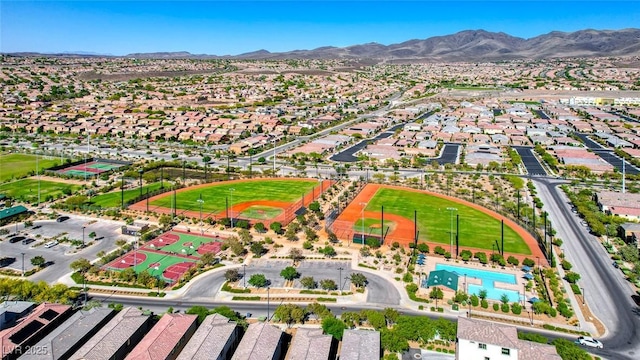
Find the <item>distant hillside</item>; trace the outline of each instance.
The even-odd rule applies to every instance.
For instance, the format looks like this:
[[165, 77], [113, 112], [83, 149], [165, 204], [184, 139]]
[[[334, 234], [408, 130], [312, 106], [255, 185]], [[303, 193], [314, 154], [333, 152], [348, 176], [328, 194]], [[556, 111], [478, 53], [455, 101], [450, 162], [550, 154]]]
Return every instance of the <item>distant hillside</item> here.
[[[466, 61], [493, 61], [519, 59], [538, 59], [568, 57], [588, 57], [640, 55], [640, 29], [608, 30], [592, 30], [588, 29], [569, 33], [555, 31], [529, 39], [518, 38], [501, 32], [497, 33], [480, 30], [467, 30], [450, 35], [433, 37], [421, 40], [417, 39], [396, 44], [386, 45], [371, 43], [342, 47], [327, 46], [309, 50], [299, 50], [277, 53], [261, 50], [233, 56], [206, 55], [206, 54], [195, 55], [188, 52], [164, 52], [127, 54], [128, 58], [156, 58], [163, 59], [182, 58], [205, 59], [225, 58], [230, 59], [373, 59], [383, 61], [441, 61], [445, 62]], [[20, 53], [15, 56], [35, 55], [35, 53]]]

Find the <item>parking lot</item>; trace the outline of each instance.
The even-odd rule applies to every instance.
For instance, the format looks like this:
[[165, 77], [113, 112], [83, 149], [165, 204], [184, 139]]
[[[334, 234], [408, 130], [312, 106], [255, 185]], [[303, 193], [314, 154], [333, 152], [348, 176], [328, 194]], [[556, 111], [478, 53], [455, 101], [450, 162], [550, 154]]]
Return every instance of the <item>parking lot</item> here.
[[[115, 242], [117, 238], [129, 239], [121, 234], [121, 227], [123, 223], [107, 220], [98, 220], [83, 216], [69, 215], [69, 219], [60, 223], [55, 220], [37, 220], [33, 222], [33, 226], [25, 228], [23, 223], [4, 226], [11, 234], [0, 236], [0, 257], [16, 258], [13, 262], [4, 266], [19, 271], [29, 271], [35, 267], [31, 264], [31, 259], [36, 256], [42, 256], [48, 264], [44, 269], [29, 277], [33, 281], [43, 280], [49, 283], [54, 283], [70, 271], [70, 263], [79, 258], [94, 260], [100, 251], [108, 252], [116, 248]], [[84, 228], [84, 240], [87, 244], [93, 241], [92, 245], [82, 249], [78, 249], [67, 242], [59, 241], [65, 239], [83, 241], [83, 226]], [[35, 240], [26, 244], [22, 240], [12, 243], [8, 240], [15, 235], [17, 230], [17, 236]], [[56, 237], [60, 243], [50, 247], [44, 245]], [[93, 239], [88, 236], [95, 231], [95, 238]]]
[[[299, 280], [302, 277], [311, 276], [318, 282], [325, 279], [330, 279], [337, 283], [341, 272], [337, 269], [342, 267], [342, 285], [344, 289], [348, 289], [349, 282], [344, 279], [351, 275], [351, 266], [350, 262], [342, 261], [322, 261], [304, 260], [295, 269], [300, 273], [300, 277], [294, 281], [293, 287], [298, 288], [303, 288]], [[288, 266], [292, 266], [292, 260], [287, 260], [258, 259], [253, 261], [246, 268], [247, 282], [253, 274], [264, 274], [272, 287], [284, 287], [285, 280], [280, 275], [281, 270]], [[240, 272], [242, 275], [242, 268]]]

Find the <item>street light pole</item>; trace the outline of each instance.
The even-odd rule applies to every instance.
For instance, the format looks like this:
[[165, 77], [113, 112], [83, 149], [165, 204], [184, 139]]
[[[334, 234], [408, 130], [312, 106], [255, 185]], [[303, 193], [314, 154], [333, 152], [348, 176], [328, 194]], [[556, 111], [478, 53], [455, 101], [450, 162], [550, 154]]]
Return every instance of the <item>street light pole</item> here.
[[267, 316], [266, 321], [268, 324], [270, 317], [270, 313], [269, 315], [270, 309], [270, 287], [267, 287]]
[[21, 253], [22, 257], [22, 277], [26, 276], [25, 275], [24, 260], [25, 253], [23, 252]]
[[457, 209], [457, 208], [452, 207], [448, 207], [447, 210], [450, 211], [450, 254], [453, 254], [453, 212], [458, 210]]
[[340, 267], [338, 267], [339, 272], [339, 276], [338, 280], [339, 280], [338, 282], [339, 292], [341, 295], [341, 278], [342, 280], [341, 273], [343, 269], [344, 271], [344, 268]]
[[582, 294], [582, 304], [585, 305], [585, 293], [584, 288], [581, 288]]
[[242, 264], [243, 270], [243, 288], [246, 289], [246, 264]]
[[85, 246], [85, 226], [83, 226], [82, 229], [82, 245], [84, 249]]
[[230, 193], [230, 200], [231, 198], [230, 205], [230, 219], [231, 227], [233, 230], [234, 225], [233, 224], [233, 192], [235, 191], [234, 187], [229, 189]]

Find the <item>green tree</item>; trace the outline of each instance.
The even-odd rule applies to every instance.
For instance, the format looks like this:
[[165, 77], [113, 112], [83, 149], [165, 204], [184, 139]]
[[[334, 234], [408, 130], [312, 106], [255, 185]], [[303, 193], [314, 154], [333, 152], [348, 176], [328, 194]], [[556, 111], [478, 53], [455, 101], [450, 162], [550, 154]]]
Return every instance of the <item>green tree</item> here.
[[294, 262], [298, 262], [304, 259], [304, 256], [301, 250], [297, 248], [291, 248], [289, 252], [289, 256]]
[[331, 335], [337, 340], [341, 340], [343, 335], [344, 330], [348, 328], [343, 321], [334, 317], [328, 317], [322, 320], [322, 328], [325, 334]]
[[590, 360], [591, 356], [583, 349], [576, 344], [568, 340], [560, 338], [552, 340], [552, 344], [556, 347], [557, 354], [563, 359], [580, 360]]
[[385, 350], [395, 354], [395, 353], [400, 352], [404, 352], [409, 349], [409, 345], [406, 337], [401, 330], [391, 329], [382, 329], [380, 336], [381, 347]]
[[199, 317], [197, 319], [198, 323], [202, 323], [202, 322], [210, 313], [208, 309], [206, 307], [202, 306], [193, 306], [185, 311], [186, 314], [191, 314], [196, 315]]
[[253, 274], [248, 281], [249, 284], [255, 287], [260, 288], [264, 287], [267, 285], [268, 281], [265, 276], [264, 274]]
[[300, 275], [294, 267], [290, 266], [289, 266], [280, 271], [280, 276], [287, 280], [291, 281], [299, 277]]
[[368, 281], [366, 277], [361, 273], [352, 273], [350, 277], [352, 284], [359, 288], [365, 287], [367, 285]]
[[322, 248], [318, 251], [328, 257], [333, 257], [337, 254], [335, 250], [332, 246], [331, 246], [328, 245], [323, 248]]
[[565, 273], [565, 277], [564, 277], [569, 283], [574, 284], [581, 278], [580, 274], [573, 272], [569, 271]]
[[314, 289], [317, 287], [317, 283], [313, 277], [309, 276], [305, 277], [302, 277], [300, 280], [301, 285], [305, 288], [308, 289]]
[[294, 304], [283, 304], [278, 306], [274, 312], [274, 316], [282, 322], [286, 323], [289, 327], [295, 323], [299, 323], [303, 322], [307, 314], [304, 308]]
[[37, 267], [40, 268], [46, 263], [46, 261], [44, 257], [39, 255], [34, 257], [33, 256], [30, 261], [32, 265]]
[[255, 242], [253, 242], [250, 247], [251, 252], [255, 254], [256, 256], [260, 256], [265, 253], [265, 249], [262, 243], [257, 241]]
[[264, 224], [261, 222], [259, 222], [254, 225], [254, 229], [259, 233], [263, 233], [266, 232], [266, 228]]
[[432, 299], [443, 299], [444, 294], [442, 289], [441, 289], [438, 287], [433, 287], [430, 292], [428, 296]]
[[228, 269], [230, 270], [226, 270], [224, 276], [227, 281], [232, 282], [238, 281], [240, 279], [240, 275], [237, 269]]
[[512, 256], [509, 256], [507, 260], [508, 263], [514, 266], [518, 266], [519, 265], [519, 261], [516, 257]]
[[478, 296], [481, 300], [485, 300], [487, 298], [488, 294], [486, 289], [481, 289], [478, 294]]
[[314, 314], [316, 317], [316, 319], [323, 319], [329, 317], [333, 317], [330, 310], [325, 305], [315, 302], [308, 305], [307, 304], [306, 313], [309, 314]]
[[320, 281], [320, 285], [322, 289], [327, 290], [335, 290], [338, 288], [335, 282], [336, 281], [334, 281], [330, 279], [324, 279]]
[[269, 228], [277, 234], [282, 234], [282, 224], [279, 222], [274, 222], [270, 224]]
[[74, 261], [70, 264], [70, 268], [75, 271], [83, 273], [86, 273], [92, 266], [89, 260], [88, 260], [84, 258], [81, 258]]

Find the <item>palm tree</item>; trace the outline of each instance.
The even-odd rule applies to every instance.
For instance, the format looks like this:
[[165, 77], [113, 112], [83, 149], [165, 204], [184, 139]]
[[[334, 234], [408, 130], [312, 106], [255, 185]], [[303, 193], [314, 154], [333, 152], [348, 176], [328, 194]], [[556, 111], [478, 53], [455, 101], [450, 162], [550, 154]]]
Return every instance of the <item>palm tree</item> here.
[[487, 290], [483, 289], [481, 289], [478, 294], [478, 296], [481, 300], [485, 300], [487, 297]]

